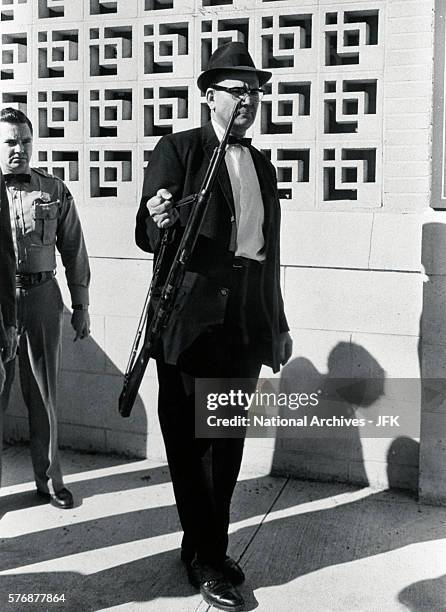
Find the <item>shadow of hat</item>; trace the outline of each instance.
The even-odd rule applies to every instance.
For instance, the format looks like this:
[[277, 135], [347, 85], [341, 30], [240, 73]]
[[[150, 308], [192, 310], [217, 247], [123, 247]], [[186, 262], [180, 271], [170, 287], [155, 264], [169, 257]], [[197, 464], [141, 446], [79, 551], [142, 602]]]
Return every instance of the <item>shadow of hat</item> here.
[[266, 83], [272, 76], [271, 72], [257, 69], [247, 49], [243, 43], [237, 42], [231, 42], [219, 46], [212, 55], [209, 60], [207, 68], [198, 78], [197, 83], [203, 94], [214, 81], [218, 73], [223, 71], [244, 72], [254, 72], [258, 77], [260, 86]]

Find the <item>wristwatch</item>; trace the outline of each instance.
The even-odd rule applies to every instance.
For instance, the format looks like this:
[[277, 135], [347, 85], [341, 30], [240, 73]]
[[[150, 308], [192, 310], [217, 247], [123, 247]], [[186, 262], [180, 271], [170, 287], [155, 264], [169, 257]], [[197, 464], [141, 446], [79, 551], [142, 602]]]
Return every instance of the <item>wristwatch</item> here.
[[88, 304], [74, 304], [76, 305], [72, 305], [72, 309], [75, 310], [88, 310]]

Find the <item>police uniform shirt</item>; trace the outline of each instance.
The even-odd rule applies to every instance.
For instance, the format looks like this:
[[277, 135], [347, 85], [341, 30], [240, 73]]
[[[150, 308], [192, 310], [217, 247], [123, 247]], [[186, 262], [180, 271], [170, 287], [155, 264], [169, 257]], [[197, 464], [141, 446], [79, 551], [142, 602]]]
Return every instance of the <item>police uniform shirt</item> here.
[[17, 273], [26, 274], [53, 271], [56, 267], [55, 246], [60, 252], [73, 304], [88, 304], [88, 289], [90, 278], [89, 262], [80, 222], [72, 196], [63, 181], [40, 170], [30, 169], [30, 183], [17, 181], [12, 176], [7, 183], [7, 187], [13, 238], [17, 264]]

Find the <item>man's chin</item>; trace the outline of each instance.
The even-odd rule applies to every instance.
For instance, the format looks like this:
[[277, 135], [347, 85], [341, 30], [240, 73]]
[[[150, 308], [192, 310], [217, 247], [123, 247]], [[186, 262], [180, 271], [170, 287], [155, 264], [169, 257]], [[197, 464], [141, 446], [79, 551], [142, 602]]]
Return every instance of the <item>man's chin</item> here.
[[244, 116], [240, 116], [238, 117], [237, 117], [234, 123], [235, 126], [246, 131], [253, 125], [254, 121], [252, 117]]
[[20, 161], [16, 162], [12, 162], [9, 166], [10, 170], [12, 173], [17, 172], [26, 172], [28, 169], [28, 164], [24, 161]]

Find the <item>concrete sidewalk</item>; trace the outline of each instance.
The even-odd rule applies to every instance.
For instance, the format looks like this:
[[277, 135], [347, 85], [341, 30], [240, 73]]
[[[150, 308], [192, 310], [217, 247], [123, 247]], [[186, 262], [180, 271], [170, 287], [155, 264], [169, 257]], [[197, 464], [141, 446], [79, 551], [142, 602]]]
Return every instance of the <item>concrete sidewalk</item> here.
[[[5, 449], [4, 487], [0, 492], [0, 610], [17, 612], [42, 610], [84, 612], [103, 610], [166, 612], [206, 612], [209, 608], [187, 581], [179, 556], [181, 536], [168, 471], [165, 466], [144, 461], [127, 461], [121, 458], [63, 452], [63, 461], [67, 482], [79, 502], [73, 510], [63, 511], [39, 503], [34, 494], [28, 448], [14, 445]], [[246, 609], [264, 612], [391, 612], [395, 611], [446, 612], [446, 509], [420, 505], [408, 494], [331, 484], [297, 481], [243, 473], [234, 498], [231, 532], [231, 555], [240, 559], [248, 577], [241, 590], [247, 602]], [[7, 603], [9, 594], [54, 593], [65, 595], [65, 603]]]

